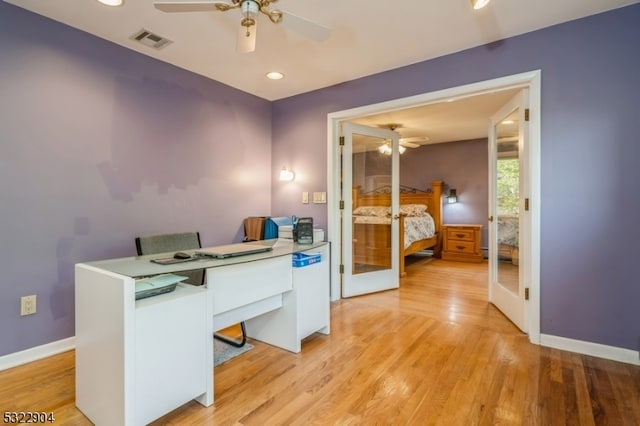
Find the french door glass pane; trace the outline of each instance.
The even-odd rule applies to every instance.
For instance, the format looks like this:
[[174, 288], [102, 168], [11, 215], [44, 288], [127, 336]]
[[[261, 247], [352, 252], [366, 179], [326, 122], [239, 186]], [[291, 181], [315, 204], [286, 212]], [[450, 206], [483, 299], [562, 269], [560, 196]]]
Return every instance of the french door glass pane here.
[[519, 112], [517, 108], [510, 116], [496, 125], [497, 148], [496, 181], [496, 199], [498, 251], [493, 255], [497, 256], [497, 282], [516, 296], [519, 292], [519, 218], [520, 196], [519, 191], [520, 183], [520, 161], [518, 137], [519, 131], [519, 125], [518, 120]]
[[[390, 269], [391, 265], [391, 248], [392, 240], [390, 216], [364, 216], [357, 214], [366, 206], [357, 206], [358, 198], [354, 196], [352, 216], [353, 224], [353, 238], [352, 271], [354, 275]], [[392, 166], [391, 147], [387, 140], [378, 137], [353, 134], [352, 172], [353, 186], [359, 194], [372, 194], [375, 190], [379, 193], [388, 190], [385, 198], [390, 201], [380, 208], [376, 208], [377, 211], [383, 211], [385, 207], [390, 211], [391, 195], [391, 182]]]

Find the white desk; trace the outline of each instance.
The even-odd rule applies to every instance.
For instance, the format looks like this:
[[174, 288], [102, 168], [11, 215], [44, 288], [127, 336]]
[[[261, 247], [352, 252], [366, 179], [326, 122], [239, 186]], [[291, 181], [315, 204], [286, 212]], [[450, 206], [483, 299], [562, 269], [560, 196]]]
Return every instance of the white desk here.
[[[148, 261], [164, 255], [143, 256], [77, 264], [75, 285], [76, 307], [76, 406], [96, 425], [140, 425], [149, 423], [192, 399], [207, 407], [213, 403], [213, 332], [241, 321], [246, 321], [248, 336], [293, 352], [301, 351], [301, 340], [314, 332], [329, 333], [329, 247], [327, 242], [301, 246], [286, 240], [278, 240], [272, 251], [222, 260], [208, 259], [170, 265], [159, 265]], [[198, 287], [180, 283], [174, 292], [135, 301], [135, 278], [145, 276], [201, 268], [206, 269], [206, 285]], [[292, 268], [292, 253], [321, 254], [321, 262], [301, 268]]]

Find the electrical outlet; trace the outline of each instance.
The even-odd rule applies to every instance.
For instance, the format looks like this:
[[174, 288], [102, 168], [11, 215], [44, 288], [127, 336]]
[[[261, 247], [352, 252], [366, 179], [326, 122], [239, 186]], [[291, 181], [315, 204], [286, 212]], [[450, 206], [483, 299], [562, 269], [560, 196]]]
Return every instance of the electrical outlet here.
[[36, 313], [36, 309], [37, 295], [31, 295], [29, 296], [25, 296], [21, 297], [21, 316], [29, 315]]

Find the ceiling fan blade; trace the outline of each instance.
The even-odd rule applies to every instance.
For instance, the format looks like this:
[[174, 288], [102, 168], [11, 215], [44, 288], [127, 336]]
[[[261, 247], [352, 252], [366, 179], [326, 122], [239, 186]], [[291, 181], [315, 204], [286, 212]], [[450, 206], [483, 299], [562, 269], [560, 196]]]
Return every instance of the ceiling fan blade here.
[[400, 145], [409, 148], [417, 148], [421, 145], [414, 143], [410, 142], [406, 142], [401, 139], [400, 141]]
[[405, 146], [411, 148], [416, 148], [420, 147], [423, 143], [429, 141], [429, 138], [425, 136], [416, 136], [418, 137], [414, 137], [402, 138], [400, 139], [400, 143]]
[[310, 39], [320, 42], [327, 40], [330, 35], [330, 29], [297, 16], [283, 11], [282, 25], [289, 30], [293, 31]]
[[197, 0], [181, 1], [177, 0], [171, 1], [161, 1], [163, 0], [154, 2], [154, 7], [160, 11], [173, 13], [174, 12], [186, 12], [219, 11], [224, 11], [238, 7], [240, 6], [221, 1], [201, 0]]
[[255, 51], [256, 40], [257, 32], [257, 20], [252, 26], [248, 27], [240, 26], [237, 37], [236, 51], [240, 53], [249, 53]]

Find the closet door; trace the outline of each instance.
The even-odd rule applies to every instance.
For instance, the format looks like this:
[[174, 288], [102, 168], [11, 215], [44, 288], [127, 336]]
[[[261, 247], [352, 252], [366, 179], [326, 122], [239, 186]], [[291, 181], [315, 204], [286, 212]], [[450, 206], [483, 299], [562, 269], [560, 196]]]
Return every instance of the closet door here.
[[[343, 206], [341, 218], [342, 269], [342, 297], [348, 297], [390, 289], [398, 288], [399, 284], [399, 133], [386, 129], [374, 128], [348, 123], [343, 123], [343, 143], [341, 161]], [[379, 223], [360, 223], [369, 220], [359, 216], [354, 216], [354, 188], [365, 192], [365, 182], [373, 176], [390, 176], [390, 181], [388, 202], [386, 206], [390, 213], [388, 217], [379, 217]], [[381, 247], [390, 247], [389, 251], [381, 250]]]

